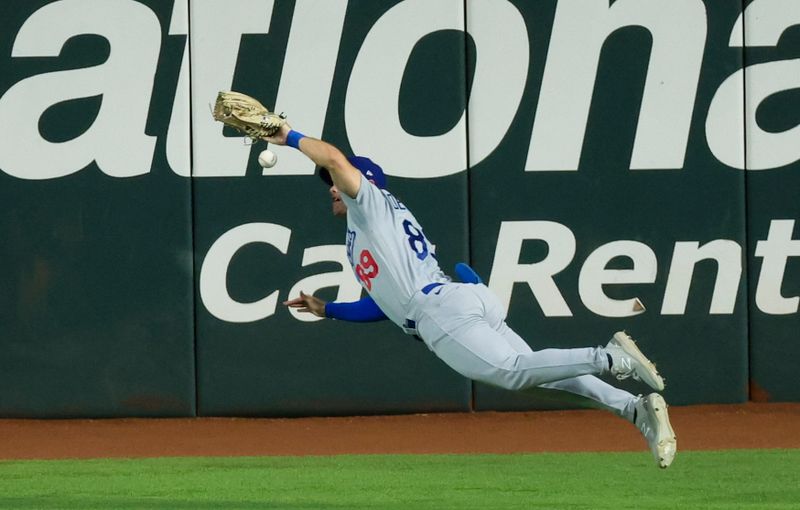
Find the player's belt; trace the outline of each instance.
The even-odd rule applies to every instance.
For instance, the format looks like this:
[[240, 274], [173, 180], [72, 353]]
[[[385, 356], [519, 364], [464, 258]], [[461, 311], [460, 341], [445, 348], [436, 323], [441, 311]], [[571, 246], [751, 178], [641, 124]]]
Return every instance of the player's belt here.
[[421, 289], [422, 293], [427, 295], [428, 294], [434, 289], [443, 285], [445, 283], [435, 282], [427, 285]]

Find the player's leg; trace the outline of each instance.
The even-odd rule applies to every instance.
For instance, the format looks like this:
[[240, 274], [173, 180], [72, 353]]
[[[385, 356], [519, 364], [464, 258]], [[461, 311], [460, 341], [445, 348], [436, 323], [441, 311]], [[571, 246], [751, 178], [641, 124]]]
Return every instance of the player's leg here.
[[499, 319], [502, 323], [502, 313], [496, 311], [484, 298], [485, 287], [477, 285], [447, 285], [440, 294], [430, 296], [420, 314], [417, 326], [420, 335], [434, 352], [453, 369], [470, 378], [507, 389], [518, 390], [556, 381], [588, 374], [599, 374], [608, 370], [608, 358], [602, 348], [546, 349], [536, 352], [521, 352], [491, 325]]
[[512, 390], [520, 390], [555, 381], [587, 374], [599, 374], [607, 369], [607, 359], [599, 348], [562, 349], [548, 349], [528, 354], [519, 353], [508, 344], [502, 336], [484, 321], [480, 320], [459, 326], [456, 330], [431, 318], [425, 317], [417, 325], [418, 331], [434, 353], [450, 367], [465, 376], [478, 381]]
[[[591, 375], [581, 376], [543, 384], [538, 387], [564, 391], [584, 397], [594, 401], [604, 408], [633, 423], [635, 405], [637, 397], [629, 392], [615, 387]], [[509, 344], [519, 352], [533, 352], [528, 344], [503, 321], [497, 328]]]
[[[585, 375], [543, 384], [538, 387], [564, 391], [590, 399], [606, 409], [634, 424], [644, 437], [659, 467], [666, 468], [673, 462], [677, 449], [677, 440], [669, 419], [666, 402], [657, 392], [646, 396], [636, 396], [624, 390], [615, 387], [591, 375]], [[509, 345], [520, 353], [533, 352], [527, 342], [523, 339], [506, 324], [504, 314], [498, 303], [487, 307], [488, 315], [496, 328], [504, 337]]]
[[[663, 380], [652, 363], [640, 351], [633, 340], [624, 332], [617, 332], [605, 347], [605, 351], [614, 363], [611, 370], [612, 375], [620, 379], [630, 377], [641, 380], [657, 390], [663, 390], [664, 386]], [[526, 353], [531, 352], [530, 346], [505, 323], [506, 312], [494, 294], [482, 285], [476, 287], [475, 291], [484, 304], [484, 316], [488, 323], [505, 337], [507, 342], [520, 353]], [[618, 409], [619, 401], [623, 396], [611, 390], [617, 389], [598, 380], [603, 386], [602, 390], [608, 389], [613, 395], [612, 399], [615, 403], [614, 409]]]
[[637, 396], [608, 384], [594, 376], [587, 375], [543, 384], [538, 387], [564, 391], [590, 399], [608, 410], [632, 423], [634, 419], [634, 412]]
[[[590, 399], [606, 409], [634, 424], [644, 437], [659, 467], [666, 468], [672, 463], [677, 451], [677, 438], [669, 420], [668, 407], [662, 396], [656, 393], [645, 396], [636, 396], [624, 390], [615, 387], [590, 374], [544, 384], [538, 387], [563, 391]], [[530, 346], [517, 334], [503, 322], [499, 329], [511, 346], [520, 352], [532, 352]]]

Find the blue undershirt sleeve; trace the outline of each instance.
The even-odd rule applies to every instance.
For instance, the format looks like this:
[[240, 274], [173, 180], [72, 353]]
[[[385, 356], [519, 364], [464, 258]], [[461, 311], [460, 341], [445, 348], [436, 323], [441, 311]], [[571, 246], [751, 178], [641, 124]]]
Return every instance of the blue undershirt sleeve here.
[[329, 302], [325, 304], [325, 317], [330, 318], [354, 322], [372, 322], [386, 320], [386, 316], [370, 296], [368, 296], [358, 301], [345, 303]]

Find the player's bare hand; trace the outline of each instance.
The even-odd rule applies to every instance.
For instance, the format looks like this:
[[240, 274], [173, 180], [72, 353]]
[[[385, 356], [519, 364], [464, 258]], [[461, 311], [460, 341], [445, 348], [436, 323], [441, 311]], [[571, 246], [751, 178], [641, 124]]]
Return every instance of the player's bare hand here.
[[300, 293], [300, 297], [288, 300], [283, 302], [285, 306], [296, 309], [300, 312], [311, 313], [319, 317], [325, 317], [325, 306], [326, 302], [312, 295], [308, 295], [301, 291]]
[[261, 138], [271, 144], [280, 145], [286, 145], [286, 138], [288, 134], [292, 128], [288, 123], [284, 123], [273, 135], [266, 137]]

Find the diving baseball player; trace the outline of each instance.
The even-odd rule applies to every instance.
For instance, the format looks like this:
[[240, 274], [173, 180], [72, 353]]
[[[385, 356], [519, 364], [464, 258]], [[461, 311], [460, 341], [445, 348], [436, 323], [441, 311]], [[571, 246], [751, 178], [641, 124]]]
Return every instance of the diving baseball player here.
[[320, 175], [330, 186], [333, 214], [347, 218], [346, 241], [347, 254], [355, 275], [369, 296], [354, 303], [325, 302], [305, 293], [283, 304], [317, 316], [354, 321], [374, 321], [388, 318], [407, 333], [416, 336], [447, 365], [468, 378], [506, 389], [520, 391], [536, 387], [558, 389], [590, 398], [638, 427], [646, 439], [659, 467], [668, 468], [676, 453], [677, 441], [669, 420], [666, 403], [659, 393], [639, 397], [605, 383], [595, 376], [609, 373], [620, 379], [632, 377], [660, 392], [664, 387], [663, 378], [626, 333], [617, 331], [605, 347], [534, 350], [505, 323], [505, 311], [496, 297], [463, 265], [459, 270], [471, 283], [455, 283], [439, 269], [431, 243], [427, 238], [420, 223], [406, 206], [385, 189], [386, 179], [380, 167], [365, 157], [346, 157], [333, 145], [304, 135], [284, 124], [275, 134], [263, 138], [270, 143], [297, 148], [321, 168]]

